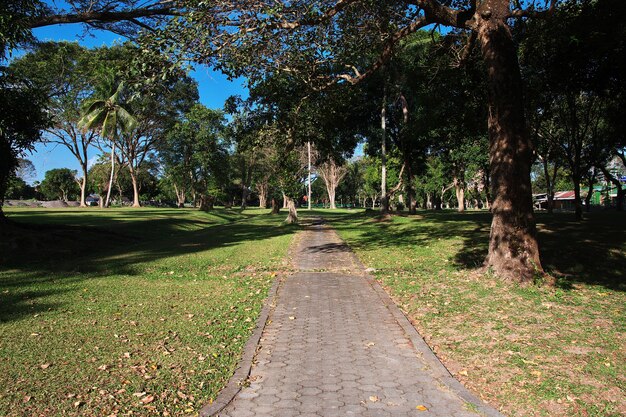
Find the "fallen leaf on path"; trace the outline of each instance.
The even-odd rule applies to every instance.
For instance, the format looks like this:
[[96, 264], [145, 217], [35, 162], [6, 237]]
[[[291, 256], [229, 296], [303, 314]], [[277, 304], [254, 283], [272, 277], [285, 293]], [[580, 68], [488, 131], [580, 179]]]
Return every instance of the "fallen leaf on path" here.
[[295, 320], [296, 317], [294, 316], [289, 316], [289, 320]]
[[416, 408], [419, 411], [426, 411], [429, 409], [423, 405], [417, 405]]
[[375, 396], [370, 396], [369, 399], [371, 402], [376, 402], [380, 401], [379, 397], [374, 395]]

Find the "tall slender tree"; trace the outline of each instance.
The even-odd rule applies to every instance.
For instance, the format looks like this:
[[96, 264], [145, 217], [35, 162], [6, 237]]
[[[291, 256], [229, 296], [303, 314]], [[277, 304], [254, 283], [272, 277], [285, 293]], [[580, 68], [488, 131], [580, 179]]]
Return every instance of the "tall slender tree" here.
[[84, 115], [79, 122], [79, 126], [85, 129], [98, 130], [101, 137], [109, 140], [111, 145], [111, 167], [109, 183], [104, 207], [109, 207], [115, 169], [116, 151], [116, 147], [120, 132], [129, 133], [137, 126], [137, 120], [123, 107], [122, 94], [125, 85], [121, 82], [114, 88], [115, 80], [108, 77], [103, 80], [102, 85], [94, 96], [85, 102], [84, 107]]

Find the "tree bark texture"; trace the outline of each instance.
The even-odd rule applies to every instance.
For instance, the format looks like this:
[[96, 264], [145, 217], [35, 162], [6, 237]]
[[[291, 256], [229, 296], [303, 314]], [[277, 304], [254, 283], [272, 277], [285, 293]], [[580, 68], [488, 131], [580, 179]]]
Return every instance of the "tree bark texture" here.
[[184, 208], [185, 198], [185, 192], [184, 188], [180, 188], [180, 190], [174, 183], [174, 188], [177, 199], [177, 207], [180, 208]]
[[455, 193], [457, 201], [458, 206], [457, 209], [458, 212], [464, 212], [465, 210], [465, 192], [464, 185], [461, 180], [455, 177], [453, 181], [455, 189]]
[[80, 195], [80, 207], [86, 207], [86, 198], [87, 178], [87, 170], [83, 168], [83, 176], [80, 183], [80, 190], [81, 188]]
[[280, 211], [280, 207], [276, 198], [273, 197], [271, 200], [271, 205], [272, 207], [271, 214], [278, 214]]
[[133, 203], [132, 207], [136, 208], [141, 207], [139, 196], [139, 189], [136, 171], [133, 169], [132, 164], [129, 164], [129, 168], [133, 190]]
[[478, 7], [478, 38], [488, 75], [489, 95], [489, 112], [488, 123], [490, 146], [490, 173], [493, 197], [491, 208], [493, 215], [490, 236], [489, 251], [484, 264], [502, 279], [523, 282], [531, 281], [535, 273], [542, 272], [536, 235], [536, 227], [533, 213], [530, 174], [532, 155], [531, 141], [527, 131], [523, 111], [521, 77], [515, 47], [506, 21], [509, 10], [509, 0], [484, 0]]
[[268, 180], [266, 181], [257, 182], [256, 187], [257, 192], [259, 197], [259, 207], [262, 208], [266, 208], [267, 206], [267, 198], [268, 194], [269, 186]]
[[287, 199], [288, 215], [285, 221], [285, 222], [289, 224], [293, 224], [298, 222], [298, 216], [296, 207], [293, 198], [288, 197]]

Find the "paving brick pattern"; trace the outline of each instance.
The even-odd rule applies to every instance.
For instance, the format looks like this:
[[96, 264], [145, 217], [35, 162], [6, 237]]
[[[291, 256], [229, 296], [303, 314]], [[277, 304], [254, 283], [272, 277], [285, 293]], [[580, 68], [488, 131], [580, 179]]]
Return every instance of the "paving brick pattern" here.
[[[268, 416], [274, 417], [291, 416], [430, 416], [455, 417], [476, 416], [457, 395], [433, 377], [428, 364], [424, 362], [399, 324], [366, 278], [358, 260], [333, 231], [321, 225], [315, 225], [302, 234], [294, 264], [301, 271], [286, 278], [278, 292], [278, 301], [263, 334], [256, 360], [251, 372], [250, 382], [219, 415], [225, 417]], [[419, 410], [418, 406], [426, 407], [427, 411]]]

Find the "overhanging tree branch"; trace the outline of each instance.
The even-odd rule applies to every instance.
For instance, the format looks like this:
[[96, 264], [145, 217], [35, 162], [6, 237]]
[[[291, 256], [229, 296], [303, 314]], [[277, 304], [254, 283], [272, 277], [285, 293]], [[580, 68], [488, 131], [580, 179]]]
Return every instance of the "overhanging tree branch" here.
[[348, 74], [342, 74], [337, 77], [346, 81], [353, 85], [358, 83], [370, 76], [384, 65], [391, 57], [395, 49], [395, 45], [402, 39], [431, 23], [427, 20], [423, 18], [418, 18], [408, 25], [393, 34], [387, 41], [381, 53], [378, 58], [365, 72], [361, 73], [356, 72], [356, 76], [352, 76]]
[[28, 23], [28, 27], [35, 28], [58, 24], [81, 23], [109, 23], [123, 21], [129, 21], [133, 23], [138, 18], [166, 16], [179, 16], [183, 14], [180, 11], [172, 7], [162, 7], [158, 8], [148, 8], [120, 11], [87, 11], [71, 14], [58, 14], [33, 18]]

